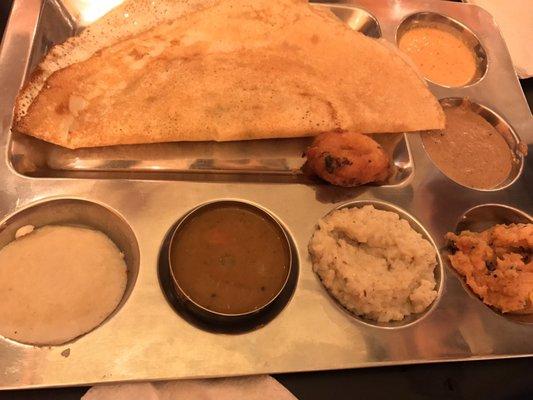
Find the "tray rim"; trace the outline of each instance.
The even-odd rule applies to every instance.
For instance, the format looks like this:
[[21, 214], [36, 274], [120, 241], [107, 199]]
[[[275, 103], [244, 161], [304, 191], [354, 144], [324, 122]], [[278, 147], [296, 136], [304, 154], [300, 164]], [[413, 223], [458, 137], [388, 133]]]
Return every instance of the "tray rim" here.
[[[126, 219], [133, 227], [133, 231], [137, 236], [142, 220], [130, 207], [117, 207], [118, 200], [114, 199], [105, 201], [105, 195], [100, 191], [105, 189], [110, 182], [102, 182], [102, 179], [94, 179], [78, 180], [70, 178], [54, 178], [44, 179], [27, 177], [9, 169], [9, 164], [4, 157], [4, 166], [7, 165], [8, 170], [0, 171], [0, 176], [8, 174], [7, 179], [8, 188], [15, 191], [8, 200], [0, 199], [0, 210], [9, 215], [34, 203], [54, 198], [70, 197], [76, 193], [81, 199], [98, 202], [103, 202], [103, 205], [116, 211]], [[289, 371], [303, 371], [368, 367], [382, 365], [398, 365], [465, 360], [474, 360], [504, 358], [519, 358], [533, 355], [533, 348], [529, 347], [528, 354], [482, 354], [444, 357], [440, 359], [422, 359], [418, 360], [408, 359], [401, 361], [396, 360], [388, 361], [384, 360], [359, 362], [355, 365], [325, 368], [308, 366], [301, 368], [293, 368]], [[202, 185], [208, 186], [212, 189], [223, 191], [224, 184], [217, 182], [213, 183], [195, 182], [156, 182], [148, 180], [138, 180], [120, 179], [112, 182], [120, 190], [133, 194], [138, 187], [159, 190], [166, 186], [173, 188], [181, 187], [196, 190]], [[55, 384], [41, 383], [36, 381], [16, 384], [5, 385], [0, 374], [0, 389], [7, 389], [37, 387], [60, 387], [78, 384], [64, 379], [62, 383], [56, 379]], [[267, 205], [263, 202], [258, 203], [270, 210], [285, 225], [289, 227], [289, 234], [294, 228], [287, 222], [288, 214], [273, 200], [269, 200]], [[232, 197], [239, 199], [257, 189], [258, 193], [266, 190], [261, 184], [253, 183], [242, 185], [238, 183], [232, 183], [238, 193]], [[391, 197], [386, 194], [388, 189], [373, 188], [355, 196], [359, 199], [367, 198], [387, 201]], [[397, 202], [392, 202], [395, 206], [400, 207], [411, 213], [432, 236], [436, 235], [428, 226], [427, 215], [414, 213], [412, 207], [407, 208]], [[83, 382], [84, 383], [131, 381], [136, 381], [140, 379], [154, 379], [154, 377], [125, 379], [121, 378], [115, 380], [110, 376], [105, 376], [101, 379]], [[291, 193], [309, 196], [313, 189], [300, 184], [295, 184]], [[514, 186], [509, 194], [512, 198], [512, 205], [517, 202], [526, 205], [521, 199], [517, 190]], [[470, 203], [478, 204], [477, 200], [484, 195], [465, 190]], [[215, 376], [228, 376], [227, 373], [217, 374], [209, 373], [197, 375], [181, 375], [179, 378]], [[44, 350], [56, 363], [62, 359], [54, 351], [61, 348]], [[14, 9], [16, 5], [31, 3], [34, 7], [41, 0], [15, 0]], [[338, 200], [329, 204], [320, 206], [321, 211], [333, 208], [339, 202]], [[414, 151], [419, 152], [420, 144], [417, 138], [413, 138]], [[273, 368], [270, 370], [266, 368], [258, 372], [281, 372], [286, 370]], [[416, 182], [410, 182], [408, 187], [419, 185], [421, 180], [420, 176], [414, 178]], [[4, 41], [0, 50], [0, 64], [3, 57], [6, 41]], [[501, 199], [504, 193], [499, 193], [486, 200]], [[429, 3], [426, 1], [414, 1], [402, 0], [402, 3]], [[245, 201], [255, 202], [255, 194], [250, 194], [251, 199], [244, 197]], [[5, 350], [3, 339], [0, 339], [0, 353]], [[176, 378], [167, 375], [155, 380], [161, 380]], [[236, 373], [230, 376], [248, 375], [250, 372]], [[5, 94], [0, 99], [0, 106], [6, 102]], [[3, 156], [7, 158], [7, 150], [4, 143]], [[142, 228], [140, 240], [147, 235]], [[302, 252], [302, 246], [297, 246], [297, 252]], [[367, 3], [371, 0], [362, 0], [361, 3]], [[279, 187], [275, 183], [269, 187]], [[524, 138], [531, 142], [532, 137]], [[301, 268], [307, 267], [304, 261]], [[453, 281], [447, 276], [446, 281]], [[4, 83], [1, 75], [0, 82]], [[6, 28], [6, 37], [9, 32]], [[524, 176], [520, 180], [524, 182]], [[284, 217], [280, 218], [280, 212]], [[352, 199], [355, 194], [351, 193]], [[10, 129], [6, 127], [5, 132]], [[524, 210], [523, 206], [518, 208]], [[93, 193], [99, 190], [98, 194]], [[25, 62], [29, 62], [29, 57]]]

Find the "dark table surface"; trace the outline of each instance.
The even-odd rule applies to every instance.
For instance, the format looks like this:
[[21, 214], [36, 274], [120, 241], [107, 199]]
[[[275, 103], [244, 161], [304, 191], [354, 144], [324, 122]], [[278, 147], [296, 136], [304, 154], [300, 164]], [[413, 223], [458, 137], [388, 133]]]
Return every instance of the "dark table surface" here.
[[[392, 397], [399, 399], [533, 399], [533, 358], [462, 362], [373, 368], [320, 372], [284, 374], [274, 376], [300, 400], [313, 399], [388, 399]], [[77, 400], [87, 391], [89, 387], [72, 387], [70, 388], [29, 390], [17, 391], [0, 391], [0, 400]], [[9, 14], [11, 0], [0, 0], [0, 35], [3, 30]], [[533, 107], [533, 78], [521, 81], [522, 86], [531, 109]]]

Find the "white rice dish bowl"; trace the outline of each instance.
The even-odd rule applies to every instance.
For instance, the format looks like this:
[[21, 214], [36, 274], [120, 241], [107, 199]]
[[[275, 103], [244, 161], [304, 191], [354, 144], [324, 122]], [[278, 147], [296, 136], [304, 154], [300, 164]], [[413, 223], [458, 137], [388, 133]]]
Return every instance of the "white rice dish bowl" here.
[[346, 308], [357, 315], [380, 322], [399, 321], [414, 313], [421, 313], [429, 307], [437, 296], [434, 272], [436, 265], [436, 252], [433, 245], [394, 212], [379, 210], [370, 205], [359, 208], [346, 208], [334, 211], [319, 221], [309, 244], [309, 248], [314, 270], [330, 293]]

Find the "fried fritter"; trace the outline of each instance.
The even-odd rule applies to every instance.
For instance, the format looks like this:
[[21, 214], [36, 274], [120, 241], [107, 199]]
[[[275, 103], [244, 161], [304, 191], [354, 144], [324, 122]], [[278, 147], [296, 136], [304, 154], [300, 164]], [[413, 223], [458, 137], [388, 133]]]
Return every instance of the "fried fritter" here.
[[333, 131], [318, 135], [306, 152], [307, 160], [307, 167], [314, 173], [323, 179], [335, 185], [347, 187], [352, 187], [374, 182], [384, 182], [390, 174], [390, 159], [381, 146], [369, 136], [354, 132], [347, 131], [343, 132]]

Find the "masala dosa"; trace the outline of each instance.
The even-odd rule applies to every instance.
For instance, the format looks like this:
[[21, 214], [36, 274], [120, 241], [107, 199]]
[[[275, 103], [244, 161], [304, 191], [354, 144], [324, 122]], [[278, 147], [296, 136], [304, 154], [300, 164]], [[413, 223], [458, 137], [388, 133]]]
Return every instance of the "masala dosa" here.
[[[161, 23], [143, 32], [120, 40], [96, 52], [83, 61], [74, 63], [51, 74], [30, 105], [24, 90], [17, 101], [15, 130], [69, 148], [175, 141], [221, 141], [309, 136], [336, 129], [346, 129], [367, 133], [414, 131], [444, 128], [444, 115], [440, 105], [414, 70], [394, 50], [378, 41], [353, 31], [330, 12], [316, 9], [303, 0], [219, 0], [185, 10], [179, 17]], [[30, 80], [27, 93], [34, 89]]]

